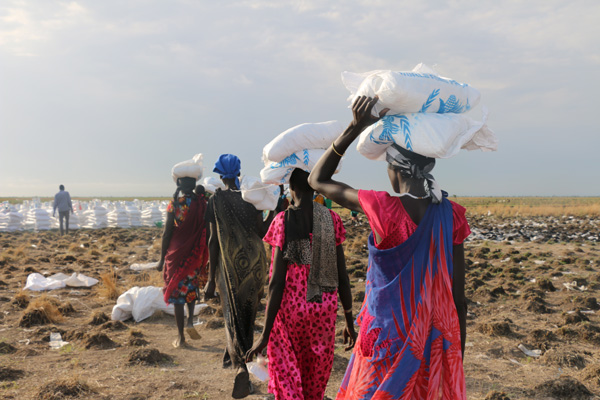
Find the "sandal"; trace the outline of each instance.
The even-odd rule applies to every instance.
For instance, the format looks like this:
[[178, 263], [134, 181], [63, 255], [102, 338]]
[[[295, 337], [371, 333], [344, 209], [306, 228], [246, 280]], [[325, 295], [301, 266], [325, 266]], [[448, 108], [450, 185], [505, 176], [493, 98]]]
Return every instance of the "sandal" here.
[[187, 327], [186, 329], [186, 333], [189, 335], [190, 339], [195, 340], [200, 340], [201, 338], [201, 336], [194, 327]]
[[240, 368], [236, 376], [234, 381], [234, 385], [232, 393], [232, 397], [235, 399], [241, 399], [247, 397], [250, 393], [250, 383], [249, 374], [247, 370]]

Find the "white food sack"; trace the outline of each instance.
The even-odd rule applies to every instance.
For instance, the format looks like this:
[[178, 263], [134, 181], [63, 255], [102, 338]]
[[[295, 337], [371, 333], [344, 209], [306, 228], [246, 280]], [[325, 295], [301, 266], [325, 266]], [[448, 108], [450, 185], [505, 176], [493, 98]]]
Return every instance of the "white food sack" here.
[[457, 82], [451, 79], [442, 77], [436, 74], [428, 67], [423, 64], [418, 64], [412, 71], [404, 72], [396, 72], [388, 70], [379, 70], [362, 73], [342, 72], [342, 82], [351, 93], [350, 99], [352, 104], [358, 96], [380, 97], [373, 110], [377, 114], [385, 108], [390, 108], [389, 114], [401, 114], [422, 112], [431, 113], [463, 113], [476, 106], [480, 99], [480, 92], [467, 84]]
[[196, 154], [191, 160], [187, 160], [179, 163], [175, 165], [172, 169], [172, 178], [176, 183], [178, 178], [189, 177], [199, 180], [202, 176], [203, 172], [203, 154]]
[[289, 155], [305, 149], [327, 149], [331, 144], [344, 130], [344, 126], [339, 121], [329, 121], [318, 123], [306, 123], [295, 126], [283, 132], [276, 137], [263, 148], [263, 160], [266, 164], [268, 161], [275, 162], [281, 162]]
[[100, 282], [96, 279], [80, 273], [72, 273], [72, 275], [67, 275], [63, 273], [57, 273], [47, 278], [51, 280], [63, 281], [67, 287], [91, 287]]
[[[163, 311], [172, 315], [174, 314], [174, 305], [164, 303], [162, 288], [158, 287], [149, 286], [145, 287], [133, 287], [118, 297], [116, 304], [113, 308], [111, 316], [112, 320], [124, 321], [132, 317], [137, 323], [151, 316], [157, 311]], [[197, 305], [194, 311], [194, 315], [198, 315], [203, 306]], [[187, 315], [187, 307], [184, 307], [184, 315]]]
[[225, 186], [220, 179], [213, 177], [205, 177], [202, 184], [204, 187], [206, 192], [213, 193], [215, 193], [216, 189], [219, 188], [223, 190], [225, 189]]
[[393, 143], [423, 156], [435, 158], [448, 158], [457, 154], [461, 148], [472, 150], [480, 149], [484, 151], [493, 151], [497, 150], [498, 141], [494, 133], [486, 125], [487, 116], [484, 112], [483, 120], [479, 122], [461, 114], [443, 114], [414, 113], [403, 115], [387, 115], [361, 133], [357, 146], [358, 152], [370, 159], [377, 160], [385, 160], [385, 154], [388, 147]]
[[266, 184], [262, 182], [258, 178], [249, 176], [244, 176], [240, 182], [242, 197], [245, 201], [252, 203], [258, 210], [273, 210], [276, 208], [280, 193], [280, 189], [277, 185], [271, 184]]
[[23, 290], [41, 291], [46, 290], [50, 290], [64, 288], [66, 285], [64, 281], [55, 279], [47, 278], [42, 275], [38, 273], [32, 273], [27, 276], [26, 284]]
[[[261, 170], [260, 175], [262, 182], [273, 184], [285, 184], [289, 183], [289, 179], [292, 172], [295, 168], [299, 168], [309, 172], [311, 172], [317, 162], [324, 153], [326, 151], [322, 149], [305, 149], [301, 151], [293, 153], [280, 162], [270, 162], [266, 163], [265, 167]], [[341, 167], [341, 159], [335, 172], [338, 173]]]
[[142, 271], [151, 269], [155, 269], [158, 265], [158, 262], [151, 262], [149, 263], [135, 263], [131, 265], [130, 264], [130, 269], [136, 271]]

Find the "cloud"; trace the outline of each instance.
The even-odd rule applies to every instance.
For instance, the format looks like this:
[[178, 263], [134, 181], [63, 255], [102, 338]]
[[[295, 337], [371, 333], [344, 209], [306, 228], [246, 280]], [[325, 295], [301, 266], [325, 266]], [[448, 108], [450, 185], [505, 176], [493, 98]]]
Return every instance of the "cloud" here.
[[[547, 154], [581, 143], [585, 155], [600, 144], [598, 136], [589, 133], [596, 124], [592, 108], [600, 85], [598, 49], [600, 45], [600, 3], [593, 1], [532, 0], [527, 2], [403, 1], [245, 1], [210, 3], [186, 0], [137, 2], [59, 2], [6, 0], [0, 7], [0, 52], [3, 87], [0, 97], [1, 170], [17, 165], [46, 165], [42, 172], [28, 167], [13, 171], [17, 183], [41, 176], [42, 182], [68, 176], [75, 182], [93, 181], [103, 185], [128, 178], [133, 181], [154, 182], [155, 191], [170, 193], [172, 183], [167, 179], [171, 165], [202, 151], [208, 164], [222, 152], [237, 152], [243, 160], [245, 173], [258, 174], [262, 146], [281, 131], [299, 123], [336, 119], [349, 122], [348, 93], [340, 81], [340, 72], [379, 69], [408, 70], [421, 61], [435, 67], [440, 74], [477, 86], [490, 110], [490, 125], [500, 137], [501, 150], [495, 155], [468, 153], [440, 164], [449, 171], [447, 185], [459, 187], [462, 194], [469, 194], [469, 177], [484, 173], [492, 181], [504, 181], [503, 162], [511, 163], [524, 146], [532, 147], [530, 158], [543, 167], [538, 173], [549, 174]], [[340, 177], [359, 187], [387, 188], [384, 167], [365, 160], [352, 152]], [[572, 169], [587, 170], [587, 157], [568, 158]], [[547, 153], [534, 154], [540, 135], [549, 149]], [[56, 155], [67, 146], [70, 161], [56, 162]], [[462, 160], [477, 160], [479, 168], [472, 172]], [[4, 178], [0, 176], [0, 188], [7, 191]], [[117, 189], [128, 195], [125, 184]]]

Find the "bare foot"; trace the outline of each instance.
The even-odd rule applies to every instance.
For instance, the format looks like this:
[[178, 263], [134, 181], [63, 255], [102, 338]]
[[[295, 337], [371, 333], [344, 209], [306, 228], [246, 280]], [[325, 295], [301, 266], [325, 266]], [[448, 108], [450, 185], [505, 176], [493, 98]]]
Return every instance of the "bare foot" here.
[[181, 338], [177, 337], [172, 343], [173, 347], [176, 348], [187, 348], [188, 346], [185, 340], [181, 340]]

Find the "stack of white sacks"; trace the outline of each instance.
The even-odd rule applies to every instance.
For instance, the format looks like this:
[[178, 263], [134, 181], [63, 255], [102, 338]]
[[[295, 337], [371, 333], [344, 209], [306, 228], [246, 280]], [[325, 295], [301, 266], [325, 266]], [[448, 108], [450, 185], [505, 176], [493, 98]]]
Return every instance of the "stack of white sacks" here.
[[162, 222], [164, 219], [163, 213], [159, 207], [158, 203], [154, 202], [149, 205], [149, 207], [145, 208], [141, 213], [141, 220], [143, 226], [155, 226], [157, 222]]
[[130, 226], [134, 227], [138, 227], [142, 226], [141, 213], [141, 212], [138, 206], [134, 203], [129, 203], [131, 204], [128, 204], [126, 209], [127, 213], [128, 213]]
[[113, 227], [126, 228], [130, 227], [130, 219], [127, 210], [122, 203], [119, 202], [115, 204], [115, 208], [107, 214], [108, 224], [109, 227]]
[[289, 183], [290, 175], [295, 168], [299, 168], [309, 172], [313, 169], [316, 163], [330, 145], [344, 131], [344, 126], [337, 121], [329, 121], [320, 123], [306, 123], [291, 128], [280, 134], [265, 146], [263, 150], [263, 160], [265, 167], [261, 170], [260, 175], [262, 182], [276, 185]]
[[71, 213], [69, 219], [69, 230], [72, 230], [79, 229], [80, 225], [79, 216], [77, 213]]
[[0, 222], [0, 231], [10, 231], [8, 232], [16, 231], [22, 229], [24, 220], [23, 214], [19, 212], [15, 206], [10, 206], [0, 214], [2, 222]]
[[108, 227], [108, 216], [107, 218], [108, 211], [104, 206], [97, 202], [90, 210], [84, 212], [86, 220], [85, 228], [95, 229]]
[[33, 208], [27, 213], [27, 218], [25, 222], [25, 227], [38, 231], [41, 230], [48, 230], [52, 228], [52, 224], [51, 215], [46, 209], [42, 208]]
[[2, 210], [1, 212], [0, 210], [0, 232], [3, 232], [8, 230], [7, 227], [8, 227], [9, 217], [7, 212], [4, 211], [6, 210]]
[[375, 160], [385, 160], [389, 146], [393, 143], [421, 155], [434, 158], [448, 158], [457, 154], [460, 149], [491, 151], [497, 150], [498, 141], [493, 132], [486, 126], [487, 111], [484, 107], [482, 121], [476, 121], [463, 114], [477, 105], [480, 99], [480, 93], [469, 85], [439, 76], [433, 70], [420, 63], [411, 72], [373, 71], [361, 74], [346, 72], [342, 73], [342, 81], [351, 93], [349, 100], [353, 102], [358, 96], [380, 97], [373, 110], [376, 115], [385, 108], [389, 108], [387, 115], [362, 132], [356, 149], [367, 158]]

